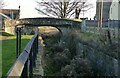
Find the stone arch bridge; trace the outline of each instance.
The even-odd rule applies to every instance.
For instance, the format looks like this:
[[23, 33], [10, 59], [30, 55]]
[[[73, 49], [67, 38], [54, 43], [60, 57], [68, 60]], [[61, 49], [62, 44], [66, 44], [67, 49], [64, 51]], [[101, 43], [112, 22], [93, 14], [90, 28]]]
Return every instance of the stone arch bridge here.
[[[74, 19], [66, 19], [54, 18], [50, 18], [47, 17], [43, 18], [25, 18], [14, 20], [10, 20], [6, 21], [5, 25], [7, 25], [4, 27], [8, 28], [12, 27], [11, 28], [14, 29], [10, 31], [9, 33], [12, 31], [13, 34], [15, 30], [14, 31], [15, 27], [20, 26], [30, 26], [34, 27], [38, 26], [36, 27], [40, 26], [38, 27], [43, 26], [50, 26], [55, 27], [59, 30], [62, 28], [74, 28], [81, 29], [81, 20], [76, 19], [78, 20]], [[6, 28], [6, 32], [10, 30], [10, 29], [9, 30], [7, 29]]]

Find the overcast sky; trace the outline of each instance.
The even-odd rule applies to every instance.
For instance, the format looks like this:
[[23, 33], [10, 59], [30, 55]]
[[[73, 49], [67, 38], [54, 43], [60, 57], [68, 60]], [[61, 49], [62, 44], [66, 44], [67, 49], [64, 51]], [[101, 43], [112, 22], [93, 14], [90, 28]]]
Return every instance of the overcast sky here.
[[[37, 8], [37, 5], [36, 1], [42, 1], [40, 0], [4, 0], [4, 1], [6, 5], [7, 6], [3, 8], [10, 9], [18, 9], [19, 5], [21, 6], [20, 18], [26, 18], [39, 17], [43, 17], [43, 15], [39, 14], [38, 13], [35, 9], [36, 6]], [[89, 0], [91, 4], [92, 3], [93, 4], [93, 8], [86, 12], [84, 17], [93, 18], [96, 12], [96, 0]], [[81, 18], [83, 15], [84, 14], [81, 14]]]

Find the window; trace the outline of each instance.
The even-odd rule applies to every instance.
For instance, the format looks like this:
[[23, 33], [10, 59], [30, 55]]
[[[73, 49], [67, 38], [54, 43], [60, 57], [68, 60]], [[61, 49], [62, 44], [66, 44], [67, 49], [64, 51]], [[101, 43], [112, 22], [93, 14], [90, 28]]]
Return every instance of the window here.
[[115, 7], [115, 2], [114, 5]]
[[112, 7], [111, 9], [111, 15], [112, 13]]

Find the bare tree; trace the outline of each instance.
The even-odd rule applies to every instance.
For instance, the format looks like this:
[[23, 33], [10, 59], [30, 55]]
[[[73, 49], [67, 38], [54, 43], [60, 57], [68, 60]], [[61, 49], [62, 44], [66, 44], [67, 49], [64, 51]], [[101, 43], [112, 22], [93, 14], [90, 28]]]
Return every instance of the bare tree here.
[[[51, 0], [47, 1], [46, 2], [44, 1], [38, 2], [37, 0], [38, 8], [35, 8], [38, 12], [51, 17], [66, 18], [70, 18], [71, 16], [75, 16], [76, 18], [80, 18], [79, 17], [79, 16], [81, 12], [81, 10], [82, 12], [84, 7], [84, 12], [90, 9], [91, 7], [92, 9], [92, 4], [91, 4], [87, 2], [89, 0], [56, 0], [58, 1], [54, 0]], [[75, 15], [76, 13], [77, 15], [77, 17]]]
[[4, 4], [3, 0], [0, 0], [0, 9], [2, 9], [3, 8], [5, 4]]

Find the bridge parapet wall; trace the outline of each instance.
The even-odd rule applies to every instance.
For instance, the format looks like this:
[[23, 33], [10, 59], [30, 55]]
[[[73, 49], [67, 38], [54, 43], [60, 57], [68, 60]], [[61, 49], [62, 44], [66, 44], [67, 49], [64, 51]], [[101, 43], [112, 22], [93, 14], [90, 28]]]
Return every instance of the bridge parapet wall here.
[[60, 26], [62, 24], [68, 24], [75, 27], [75, 25], [79, 25], [79, 28], [81, 23], [81, 22], [76, 21], [67, 19], [63, 19], [53, 18], [26, 18], [17, 20], [18, 21], [18, 25], [21, 24], [26, 24], [30, 25], [28, 24], [35, 25], [47, 25], [51, 26], [49, 25], [53, 26], [51, 25], [58, 26], [56, 25]]

